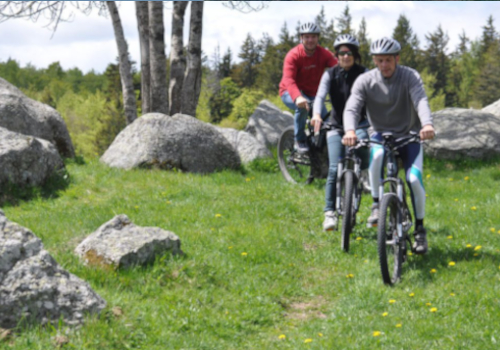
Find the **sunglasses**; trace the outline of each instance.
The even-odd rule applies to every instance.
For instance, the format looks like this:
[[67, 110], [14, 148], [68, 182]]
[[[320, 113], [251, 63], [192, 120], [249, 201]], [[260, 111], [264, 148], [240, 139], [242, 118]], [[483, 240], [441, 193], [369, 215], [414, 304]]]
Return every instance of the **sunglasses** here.
[[338, 54], [338, 56], [351, 56], [354, 54], [350, 51], [339, 51]]

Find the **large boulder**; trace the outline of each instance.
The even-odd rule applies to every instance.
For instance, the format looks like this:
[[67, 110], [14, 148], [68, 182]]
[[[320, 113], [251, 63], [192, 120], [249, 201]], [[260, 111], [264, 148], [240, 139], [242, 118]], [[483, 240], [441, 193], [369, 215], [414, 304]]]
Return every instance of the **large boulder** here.
[[62, 118], [56, 110], [49, 106], [26, 97], [21, 91], [4, 79], [0, 78], [0, 126], [12, 131], [44, 139], [49, 141], [56, 146], [59, 153], [64, 157], [74, 157], [74, 148], [67, 128]]
[[261, 158], [272, 157], [272, 154], [269, 150], [265, 145], [265, 144], [259, 141], [251, 134], [245, 131], [241, 131], [234, 129], [230, 128], [226, 128], [216, 127], [219, 132], [223, 135], [238, 153], [242, 162], [244, 163], [248, 163], [256, 159]]
[[455, 108], [446, 108], [446, 109], [433, 113], [434, 124], [437, 134], [435, 140], [424, 142], [424, 149], [427, 154], [438, 159], [458, 159], [463, 157], [484, 158], [500, 154], [500, 118], [488, 113], [479, 110]]
[[21, 320], [43, 324], [50, 322], [56, 325], [62, 316], [66, 323], [72, 325], [80, 324], [87, 313], [100, 313], [106, 303], [86, 282], [61, 268], [44, 248], [42, 242], [29, 230], [8, 220], [0, 209], [0, 328], [15, 328]]
[[101, 158], [101, 161], [112, 167], [128, 169], [139, 167], [158, 167], [164, 169], [170, 169], [175, 168], [183, 171], [199, 173], [208, 173], [228, 168], [235, 169], [241, 165], [240, 159], [236, 151], [215, 127], [187, 115], [177, 114], [171, 117], [158, 113], [150, 113], [139, 118], [122, 130], [108, 149]]
[[127, 216], [122, 214], [116, 216], [112, 219], [104, 224], [96, 231], [90, 235], [76, 247], [75, 251], [78, 256], [84, 260], [86, 264], [95, 265], [113, 268], [125, 268], [137, 265], [143, 265], [154, 262], [155, 258], [164, 254], [170, 251], [173, 255], [182, 254], [180, 247], [180, 240], [174, 233], [155, 227], [139, 227], [132, 223]]
[[12, 132], [4, 128], [0, 127], [0, 193], [2, 189], [2, 185], [9, 183], [24, 187], [43, 185], [47, 179], [59, 170], [64, 169], [64, 164], [59, 154], [53, 144], [45, 140]]
[[294, 124], [293, 116], [288, 112], [283, 112], [276, 106], [267, 100], [263, 100], [259, 105], [251, 116], [245, 129], [249, 133], [256, 137], [256, 139], [268, 147], [277, 146], [281, 134], [285, 129]]
[[483, 108], [482, 111], [488, 113], [492, 114], [499, 118], [500, 118], [500, 100], [497, 101]]

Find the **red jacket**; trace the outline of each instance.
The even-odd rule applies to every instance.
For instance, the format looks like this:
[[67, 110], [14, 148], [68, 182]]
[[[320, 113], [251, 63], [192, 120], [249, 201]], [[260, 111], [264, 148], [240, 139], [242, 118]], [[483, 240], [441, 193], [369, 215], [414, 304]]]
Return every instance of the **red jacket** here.
[[318, 45], [312, 57], [307, 55], [301, 43], [288, 52], [284, 60], [283, 73], [279, 88], [280, 97], [287, 90], [294, 102], [301, 94], [301, 90], [304, 94], [312, 97], [315, 96], [322, 76], [326, 68], [332, 67], [337, 64], [337, 60], [331, 52]]

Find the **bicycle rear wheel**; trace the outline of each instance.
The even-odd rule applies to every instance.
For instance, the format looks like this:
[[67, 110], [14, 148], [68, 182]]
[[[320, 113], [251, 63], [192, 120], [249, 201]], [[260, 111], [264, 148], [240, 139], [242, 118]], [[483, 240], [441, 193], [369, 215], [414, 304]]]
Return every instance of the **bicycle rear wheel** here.
[[399, 205], [397, 196], [393, 193], [388, 193], [383, 196], [379, 212], [378, 229], [378, 235], [377, 239], [379, 260], [381, 269], [382, 279], [385, 284], [391, 285], [397, 282], [401, 276], [403, 257], [403, 253], [402, 244], [407, 244], [404, 242], [398, 244], [397, 235], [397, 226], [401, 216], [398, 215]]
[[347, 252], [349, 251], [350, 239], [350, 234], [351, 234], [354, 222], [354, 210], [353, 206], [354, 202], [354, 175], [352, 171], [345, 171], [342, 182], [343, 196], [343, 210], [342, 225], [341, 246], [344, 251]]
[[311, 176], [311, 163], [309, 158], [307, 155], [299, 154], [294, 148], [294, 127], [293, 126], [284, 130], [280, 137], [278, 144], [278, 159], [279, 167], [283, 175], [288, 182], [297, 184], [298, 183], [303, 183], [307, 184], [311, 183], [313, 179]]

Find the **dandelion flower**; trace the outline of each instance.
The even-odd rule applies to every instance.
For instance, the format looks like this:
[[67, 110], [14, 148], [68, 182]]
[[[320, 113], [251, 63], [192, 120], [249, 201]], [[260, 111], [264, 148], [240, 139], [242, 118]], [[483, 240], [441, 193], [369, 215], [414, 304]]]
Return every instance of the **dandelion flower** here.
[[248, 255], [247, 252], [242, 252], [241, 255], [245, 257], [246, 256]]
[[137, 209], [139, 209], [139, 206], [136, 205], [134, 208]]
[[362, 240], [362, 237], [357, 237], [356, 240], [358, 241]]
[[352, 278], [355, 276], [352, 274], [348, 274], [347, 273], [346, 278]]
[[323, 337], [323, 334], [322, 333], [318, 333], [319, 338], [320, 337]]
[[470, 179], [469, 176], [467, 176], [463, 179], [466, 181], [468, 181]]
[[373, 334], [374, 337], [377, 337], [381, 335], [381, 332], [379, 331], [374, 331]]
[[466, 248], [470, 248], [473, 246], [471, 244], [467, 244], [466, 247]]
[[430, 273], [435, 273], [438, 271], [436, 269], [432, 269], [431, 268]]
[[391, 304], [395, 303], [397, 301], [394, 299], [390, 299], [389, 302]]
[[364, 260], [364, 263], [368, 263], [368, 260]]
[[433, 307], [435, 308], [431, 308], [430, 311], [430, 312], [434, 312], [433, 313], [437, 311], [437, 308]]
[[283, 334], [281, 334], [281, 336], [280, 334], [278, 338], [281, 340], [286, 339], [286, 336]]
[[246, 178], [245, 181], [248, 182], [252, 180], [250, 178]]
[[402, 326], [402, 324], [398, 323], [400, 324], [396, 324], [396, 328], [401, 328]]
[[499, 229], [497, 233], [500, 234], [500, 230]]
[[451, 263], [450, 261], [448, 265], [451, 266], [455, 266], [455, 262], [451, 261]]
[[482, 247], [483, 246], [479, 245], [474, 248], [475, 251], [479, 251]]
[[453, 199], [456, 201], [454, 202], [458, 202], [458, 198]]
[[496, 229], [492, 227], [491, 226], [490, 231], [493, 233], [495, 233]]
[[388, 316], [388, 312], [385, 312], [381, 315], [384, 317]]
[[449, 239], [453, 239], [453, 236], [450, 235], [446, 237]]
[[428, 180], [431, 176], [431, 174], [427, 174], [426, 177]]
[[429, 301], [428, 303], [427, 301], [426, 306], [431, 306], [432, 305]]
[[310, 338], [306, 339], [305, 338], [304, 343], [311, 343], [313, 340]]
[[476, 206], [472, 206], [471, 209], [472, 210], [474, 211], [478, 209], [477, 208]]
[[415, 292], [414, 294], [413, 292], [409, 294], [410, 297], [414, 297], [415, 296]]
[[229, 246], [228, 249], [232, 249], [233, 247], [234, 246]]
[[223, 216], [220, 214], [215, 214], [216, 219], [217, 218], [221, 218]]
[[453, 296], [451, 297], [455, 296], [455, 293], [450, 293], [450, 296]]

